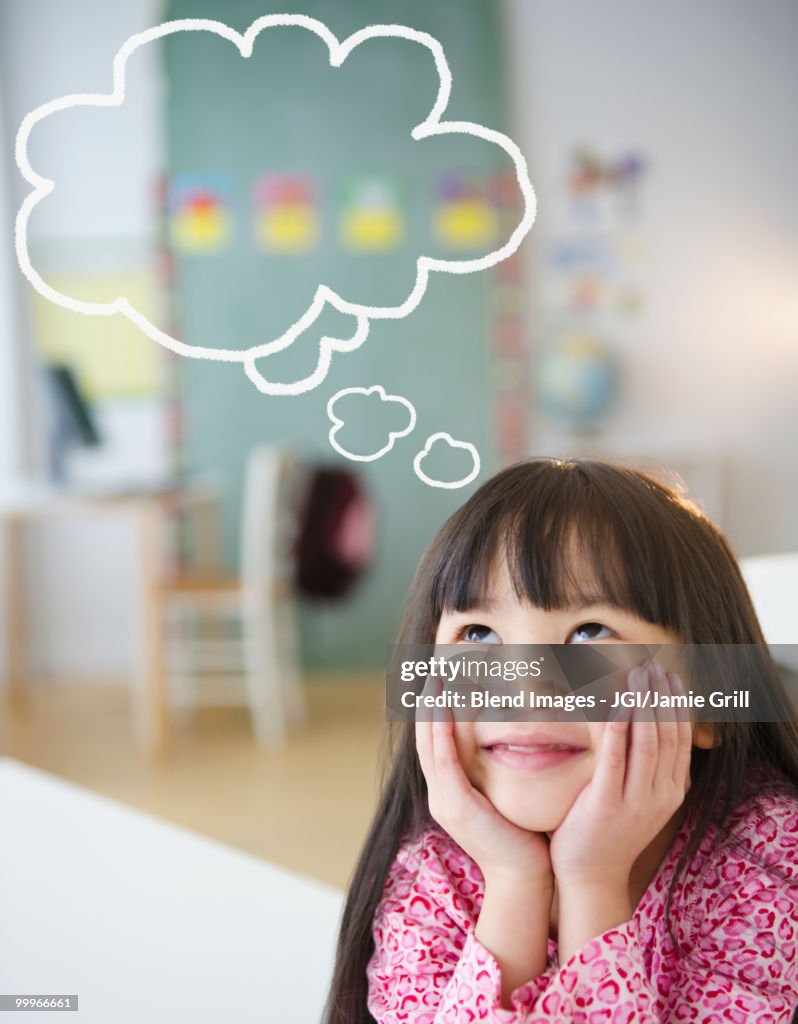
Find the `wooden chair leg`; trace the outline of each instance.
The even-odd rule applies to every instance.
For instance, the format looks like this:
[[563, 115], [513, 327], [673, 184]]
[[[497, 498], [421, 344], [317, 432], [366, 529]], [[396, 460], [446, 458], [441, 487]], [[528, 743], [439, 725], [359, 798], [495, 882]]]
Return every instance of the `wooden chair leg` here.
[[280, 603], [276, 611], [278, 619], [278, 647], [279, 665], [278, 670], [288, 724], [296, 728], [300, 727], [307, 723], [308, 713], [303, 678], [300, 667], [300, 656], [295, 606], [292, 600], [286, 599]]
[[286, 728], [285, 713], [279, 677], [279, 662], [276, 656], [276, 635], [273, 608], [250, 606], [244, 608], [242, 624], [246, 671], [246, 684], [253, 725], [258, 744], [265, 747], [278, 745], [284, 741]]
[[4, 600], [5, 632], [5, 655], [7, 664], [6, 681], [8, 698], [14, 704], [22, 707], [27, 696], [27, 677], [28, 673], [25, 612], [26, 605], [24, 561], [24, 525], [21, 519], [8, 517], [3, 519], [3, 556], [5, 561]]
[[139, 678], [133, 695], [134, 727], [138, 740], [148, 755], [155, 760], [163, 760], [169, 753], [170, 744], [165, 656], [165, 619], [164, 596], [159, 584], [160, 568], [160, 512], [154, 504], [147, 504], [141, 510], [138, 523], [140, 560], [139, 571], [140, 575], [139, 600], [141, 664]]

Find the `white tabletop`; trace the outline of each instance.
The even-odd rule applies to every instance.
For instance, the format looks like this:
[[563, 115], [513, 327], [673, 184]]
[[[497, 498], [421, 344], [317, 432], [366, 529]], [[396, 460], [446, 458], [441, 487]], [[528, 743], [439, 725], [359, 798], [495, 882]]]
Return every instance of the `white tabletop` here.
[[97, 510], [98, 505], [109, 507], [134, 505], [168, 498], [173, 501], [181, 500], [190, 504], [219, 500], [218, 482], [212, 474], [183, 480], [173, 477], [147, 481], [111, 481], [71, 486], [57, 486], [49, 482], [21, 479], [0, 479], [0, 516], [32, 516], [84, 510]]
[[343, 895], [338, 891], [122, 805], [9, 758], [0, 758], [0, 994], [78, 994], [79, 1013], [62, 1016], [42, 1011], [4, 1013], [3, 1021], [79, 1021], [83, 1024], [156, 1024], [189, 1020], [194, 1024], [314, 1024], [319, 1021], [329, 982]]

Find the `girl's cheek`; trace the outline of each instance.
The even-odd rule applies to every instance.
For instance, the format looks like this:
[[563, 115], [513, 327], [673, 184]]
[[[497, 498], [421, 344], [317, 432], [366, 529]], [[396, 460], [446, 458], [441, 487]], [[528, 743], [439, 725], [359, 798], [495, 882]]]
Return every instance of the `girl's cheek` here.
[[473, 727], [472, 723], [466, 722], [455, 722], [454, 727], [454, 737], [456, 746], [461, 760], [468, 756], [470, 751], [474, 746]]
[[479, 749], [473, 730], [473, 723], [464, 722], [455, 724], [454, 731], [455, 744], [461, 764], [469, 780], [476, 785], [479, 777], [478, 762]]

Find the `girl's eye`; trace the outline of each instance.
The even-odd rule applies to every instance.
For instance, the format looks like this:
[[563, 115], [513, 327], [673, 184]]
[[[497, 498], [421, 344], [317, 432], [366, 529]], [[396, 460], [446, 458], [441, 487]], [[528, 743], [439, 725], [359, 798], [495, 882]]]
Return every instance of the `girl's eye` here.
[[[602, 639], [606, 639], [613, 633], [609, 628], [598, 622], [588, 622], [580, 625], [572, 632], [571, 637], [578, 637], [577, 642], [591, 642]], [[603, 629], [607, 635], [599, 635]]]
[[[494, 644], [503, 642], [495, 631], [484, 625], [480, 624], [469, 624], [462, 628], [458, 633], [458, 640], [475, 643], [487, 641]], [[489, 639], [492, 635], [493, 639]]]

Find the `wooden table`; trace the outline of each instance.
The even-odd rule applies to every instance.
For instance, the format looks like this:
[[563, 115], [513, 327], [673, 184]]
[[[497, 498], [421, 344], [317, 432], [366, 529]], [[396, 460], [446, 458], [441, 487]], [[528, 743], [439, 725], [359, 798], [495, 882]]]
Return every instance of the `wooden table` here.
[[163, 527], [166, 515], [174, 511], [218, 507], [218, 496], [214, 488], [205, 483], [158, 488], [146, 491], [118, 493], [107, 492], [81, 493], [41, 485], [23, 484], [0, 490], [0, 523], [5, 559], [3, 586], [7, 689], [10, 700], [23, 701], [28, 677], [26, 642], [26, 596], [24, 554], [24, 527], [31, 521], [67, 516], [91, 517], [99, 515], [127, 518], [133, 526], [137, 548], [139, 627], [139, 663], [132, 691], [134, 734], [139, 745], [154, 758], [166, 754], [168, 704], [160, 634], [163, 627], [162, 589], [159, 584], [163, 574]]
[[[0, 849], [0, 993], [78, 995], [76, 1020], [84, 1024], [170, 1024], [189, 1021], [193, 1024], [318, 1024], [331, 977], [343, 896], [342, 892], [128, 807], [9, 758], [0, 758], [0, 819], [4, 826]], [[32, 1010], [7, 1019], [29, 1022], [54, 1019], [51, 1012]]]

